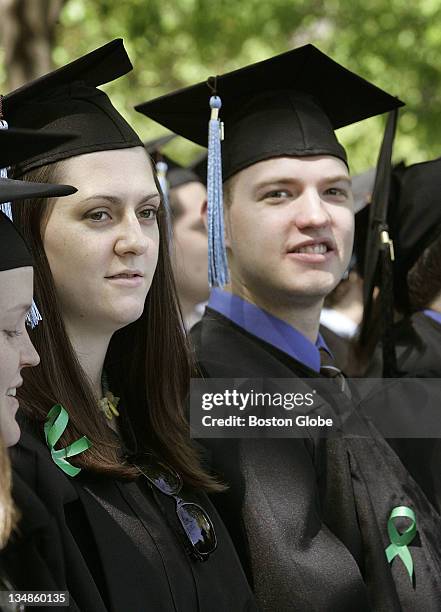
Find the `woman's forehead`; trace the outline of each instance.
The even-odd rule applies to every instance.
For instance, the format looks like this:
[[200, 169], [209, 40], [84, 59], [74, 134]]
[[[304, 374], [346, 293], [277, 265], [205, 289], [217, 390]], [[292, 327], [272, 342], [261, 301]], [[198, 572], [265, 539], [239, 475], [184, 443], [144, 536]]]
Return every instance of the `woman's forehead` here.
[[131, 193], [140, 193], [144, 197], [153, 193], [157, 193], [157, 189], [150, 160], [142, 147], [138, 147], [132, 148], [95, 152], [72, 157], [59, 163], [60, 173], [65, 180], [69, 179], [78, 190], [76, 194], [64, 201], [77, 201], [92, 197], [96, 194], [105, 193], [119, 197], [124, 198]]
[[33, 290], [33, 268], [29, 266], [0, 271], [0, 320], [3, 314], [26, 312], [29, 310], [32, 300]]

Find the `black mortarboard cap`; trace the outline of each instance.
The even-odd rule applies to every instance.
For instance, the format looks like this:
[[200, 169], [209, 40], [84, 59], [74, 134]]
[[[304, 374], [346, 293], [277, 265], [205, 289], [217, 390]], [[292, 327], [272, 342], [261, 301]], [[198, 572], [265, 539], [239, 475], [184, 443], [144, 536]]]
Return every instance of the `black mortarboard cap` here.
[[[32, 155], [40, 155], [74, 139], [76, 135], [52, 133], [47, 134], [31, 130], [9, 129], [0, 129], [0, 167], [4, 168], [17, 163]], [[61, 185], [14, 180], [6, 178], [0, 178], [0, 203], [29, 198], [58, 197], [75, 193], [76, 189], [68, 185]]]
[[66, 133], [46, 133], [34, 130], [18, 129], [0, 129], [0, 168], [4, 168], [19, 163], [29, 157], [43, 154], [72, 140], [76, 137], [76, 134]]
[[[333, 134], [336, 129], [401, 106], [402, 102], [337, 63], [310, 44], [212, 79], [211, 85], [222, 101], [220, 116], [225, 123], [225, 138], [223, 142], [223, 181], [238, 171], [261, 160], [284, 155], [305, 156], [324, 154], [336, 156], [346, 161], [346, 153]], [[206, 81], [137, 105], [136, 109], [176, 133], [202, 146], [207, 146], [207, 126], [210, 115], [208, 100], [211, 92]]]
[[8, 217], [2, 212], [0, 212], [0, 271], [8, 270], [22, 267], [33, 266], [33, 260], [24, 240], [19, 231]]
[[75, 139], [54, 149], [49, 153], [34, 155], [18, 165], [16, 173], [23, 173], [35, 168], [60, 160], [81, 154], [104, 150], [142, 146], [142, 142], [134, 131], [113, 106], [108, 97], [98, 86], [113, 81], [133, 69], [121, 39], [116, 39], [78, 59], [25, 85], [4, 97], [3, 102], [3, 113], [10, 127], [31, 128], [40, 130], [46, 133], [65, 131], [78, 133]]
[[[51, 149], [72, 140], [75, 136], [71, 134], [60, 134], [54, 133], [46, 134], [32, 130], [6, 129], [0, 129], [0, 166], [5, 167], [19, 162], [30, 155], [42, 154]], [[0, 211], [0, 271], [33, 265], [32, 257], [19, 231], [5, 214]], [[48, 197], [59, 197], [77, 192], [75, 188], [67, 185], [59, 185], [44, 183], [36, 183], [5, 178], [0, 178], [0, 202], [8, 202], [20, 199]]]
[[[224, 242], [222, 203], [222, 183], [239, 171], [257, 162], [280, 156], [303, 156], [332, 155], [347, 163], [346, 152], [336, 138], [333, 130], [401, 106], [402, 102], [341, 66], [311, 44], [226, 74], [138, 105], [136, 109], [176, 133], [200, 145], [208, 147], [207, 170], [209, 263], [209, 284], [223, 286], [228, 280], [228, 268]], [[219, 117], [226, 125], [221, 154], [222, 128]]]
[[18, 200], [36, 198], [43, 198], [60, 197], [70, 195], [78, 191], [71, 186], [67, 185], [40, 183], [4, 178], [0, 178], [0, 203], [10, 202]]
[[425, 250], [441, 234], [441, 157], [437, 159], [405, 167], [401, 165], [394, 170], [395, 188], [389, 205], [388, 218], [391, 236], [394, 244], [395, 258], [393, 269], [394, 273], [394, 287], [395, 299], [400, 307], [405, 308], [408, 304], [408, 297], [407, 274]]

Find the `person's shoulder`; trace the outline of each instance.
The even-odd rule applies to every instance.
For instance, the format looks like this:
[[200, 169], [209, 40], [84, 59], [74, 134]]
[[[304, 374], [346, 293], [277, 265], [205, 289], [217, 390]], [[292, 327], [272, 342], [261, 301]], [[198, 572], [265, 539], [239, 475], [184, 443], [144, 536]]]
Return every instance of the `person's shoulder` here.
[[193, 326], [190, 332], [190, 336], [193, 343], [196, 346], [209, 343], [214, 342], [221, 337], [236, 337], [237, 333], [241, 329], [226, 317], [211, 308], [207, 307], [203, 316], [200, 321]]
[[282, 353], [264, 341], [245, 330], [224, 316], [211, 309], [207, 308], [204, 317], [192, 330], [190, 336], [196, 361], [203, 377], [223, 378], [278, 377], [289, 377], [293, 375], [291, 360], [289, 368], [284, 365]]
[[11, 460], [15, 482], [20, 490], [24, 491], [25, 487], [34, 492], [37, 497], [44, 500], [48, 507], [54, 510], [61, 505], [77, 498], [76, 490], [68, 478], [56, 465], [53, 460], [49, 449], [42, 438], [34, 427], [26, 427], [22, 432], [18, 444], [10, 449]]
[[434, 333], [438, 341], [441, 334], [441, 323], [432, 317], [427, 315], [423, 312], [415, 312], [410, 318], [411, 323], [413, 327], [420, 335], [424, 339], [432, 339]]
[[250, 351], [254, 357], [256, 347], [252, 344], [250, 348], [249, 341], [241, 329], [227, 318], [213, 310], [207, 308], [201, 321], [192, 328], [190, 336], [196, 360], [203, 375], [214, 377], [232, 377], [237, 376], [243, 360]]
[[405, 318], [395, 325], [394, 330], [394, 338], [397, 349], [398, 365], [401, 375], [416, 377], [437, 377], [440, 375], [441, 351], [441, 325], [430, 317], [421, 312], [417, 312], [411, 316]]

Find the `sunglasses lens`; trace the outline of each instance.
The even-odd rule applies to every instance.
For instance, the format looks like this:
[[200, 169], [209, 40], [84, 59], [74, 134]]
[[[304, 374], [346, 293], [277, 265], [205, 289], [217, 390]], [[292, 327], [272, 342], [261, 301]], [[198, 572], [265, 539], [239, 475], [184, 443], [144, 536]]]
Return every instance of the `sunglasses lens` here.
[[201, 508], [194, 504], [190, 503], [185, 503], [177, 508], [177, 514], [186, 533], [196, 551], [202, 555], [207, 555], [215, 550], [216, 546], [216, 538], [213, 526], [207, 515]]
[[167, 495], [176, 495], [180, 490], [182, 486], [182, 482], [180, 477], [171, 467], [164, 464], [152, 457], [145, 461], [139, 466], [141, 470], [154, 484], [161, 492]]

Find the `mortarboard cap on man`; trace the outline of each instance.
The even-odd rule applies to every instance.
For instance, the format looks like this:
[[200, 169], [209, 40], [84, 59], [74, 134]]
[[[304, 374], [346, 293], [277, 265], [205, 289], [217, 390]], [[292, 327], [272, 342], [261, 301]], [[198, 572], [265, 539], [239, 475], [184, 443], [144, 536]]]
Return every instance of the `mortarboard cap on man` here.
[[[221, 202], [222, 183], [239, 171], [257, 162], [280, 156], [303, 156], [332, 155], [347, 163], [346, 152], [333, 133], [336, 129], [401, 106], [402, 102], [337, 63], [311, 44], [299, 48], [263, 61], [138, 105], [136, 109], [176, 133], [200, 145], [208, 147], [208, 195], [210, 278], [210, 284], [224, 284], [227, 275], [225, 251], [223, 244], [223, 226]], [[218, 114], [225, 123], [225, 135], [222, 147], [222, 177], [219, 169], [220, 143]], [[210, 118], [209, 94], [212, 116], [208, 139], [206, 125]]]

